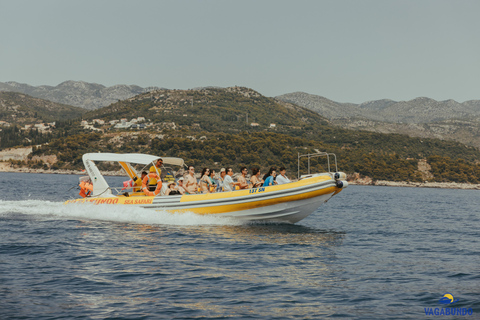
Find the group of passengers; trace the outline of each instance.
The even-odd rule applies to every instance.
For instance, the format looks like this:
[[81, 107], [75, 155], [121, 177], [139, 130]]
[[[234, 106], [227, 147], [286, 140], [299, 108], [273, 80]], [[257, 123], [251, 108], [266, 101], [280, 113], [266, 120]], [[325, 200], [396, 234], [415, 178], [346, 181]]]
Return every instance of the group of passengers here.
[[[261, 173], [258, 167], [252, 168], [252, 174], [249, 180], [247, 181], [248, 170], [245, 166], [241, 168], [241, 173], [238, 177], [236, 183], [232, 178], [234, 174], [233, 169], [229, 167], [221, 169], [218, 180], [215, 179], [215, 170], [207, 168], [203, 168], [199, 181], [195, 176], [195, 168], [191, 164], [188, 168], [188, 172], [185, 176], [178, 179], [178, 185], [173, 181], [167, 182], [167, 187], [164, 191], [164, 195], [177, 195], [203, 193], [208, 193], [237, 190], [284, 184], [292, 181], [286, 175], [286, 168], [282, 166], [279, 171], [280, 175], [277, 175], [275, 167], [271, 167], [267, 173], [260, 179]], [[162, 185], [160, 180], [161, 168], [163, 164], [163, 159], [159, 158], [154, 165], [150, 166], [149, 173], [143, 171], [141, 175], [141, 180], [135, 177], [132, 181], [134, 191], [140, 191], [140, 189], [148, 195], [152, 192], [159, 193], [158, 186]]]
[[[185, 179], [183, 177], [178, 180], [179, 184], [177, 188], [180, 194], [208, 193], [246, 189], [283, 184], [291, 182], [289, 178], [286, 175], [286, 167], [280, 167], [280, 174], [277, 176], [275, 167], [271, 167], [267, 174], [260, 178], [261, 173], [259, 168], [252, 168], [252, 174], [248, 182], [247, 180], [248, 170], [245, 166], [241, 168], [241, 173], [235, 182], [233, 178], [234, 173], [232, 167], [223, 168], [220, 170], [220, 174], [218, 180], [215, 179], [215, 171], [208, 168], [203, 168], [199, 182], [195, 176], [195, 170], [194, 166], [189, 166]], [[185, 185], [182, 184], [185, 181]]]

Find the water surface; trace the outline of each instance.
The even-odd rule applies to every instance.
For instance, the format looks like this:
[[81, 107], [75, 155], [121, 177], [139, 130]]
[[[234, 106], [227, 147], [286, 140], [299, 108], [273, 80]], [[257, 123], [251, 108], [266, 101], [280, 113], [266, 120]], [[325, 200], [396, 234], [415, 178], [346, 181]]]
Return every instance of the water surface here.
[[[140, 209], [102, 205], [64, 206], [63, 201], [75, 197], [79, 190], [68, 190], [78, 182], [78, 176], [62, 175], [0, 173], [0, 319], [165, 319], [228, 318], [287, 319], [329, 318], [348, 319], [410, 319], [435, 318], [425, 314], [425, 308], [471, 308], [473, 320], [480, 318], [480, 234], [479, 191], [361, 186], [350, 186], [321, 207], [315, 214], [296, 224], [246, 224], [235, 220], [189, 214], [176, 215]], [[447, 291], [460, 300], [449, 306], [440, 305], [439, 301]], [[122, 178], [108, 177], [110, 181], [120, 183]]]

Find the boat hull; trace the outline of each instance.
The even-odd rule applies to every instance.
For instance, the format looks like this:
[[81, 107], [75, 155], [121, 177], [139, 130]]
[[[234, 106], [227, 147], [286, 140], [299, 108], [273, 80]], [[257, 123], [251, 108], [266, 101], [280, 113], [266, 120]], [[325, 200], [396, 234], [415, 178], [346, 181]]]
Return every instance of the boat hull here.
[[215, 215], [249, 221], [266, 221], [296, 223], [316, 211], [319, 206], [327, 201], [333, 196], [342, 190], [347, 184], [343, 182], [343, 186], [333, 179], [332, 175], [319, 175], [288, 184], [228, 192], [175, 196], [156, 196], [158, 197], [140, 195], [136, 196], [115, 196], [99, 198], [90, 198], [70, 200], [66, 204], [89, 202], [97, 204], [128, 205], [174, 213], [189, 212], [205, 215]]

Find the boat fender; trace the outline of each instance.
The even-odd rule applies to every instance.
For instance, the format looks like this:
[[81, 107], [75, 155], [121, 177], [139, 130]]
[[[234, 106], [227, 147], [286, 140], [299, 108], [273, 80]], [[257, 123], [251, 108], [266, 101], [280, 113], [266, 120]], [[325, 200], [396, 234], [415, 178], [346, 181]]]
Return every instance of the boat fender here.
[[[155, 196], [159, 194], [162, 188], [162, 182], [159, 176], [155, 173], [150, 173], [146, 176], [145, 176], [142, 182], [142, 189], [146, 196]], [[153, 192], [149, 191], [148, 186], [148, 182], [150, 178], [155, 178], [157, 181], [157, 186], [155, 191]]]
[[336, 172], [334, 175], [334, 179], [337, 180], [341, 180], [339, 179], [345, 180], [346, 178], [346, 174], [342, 172]]

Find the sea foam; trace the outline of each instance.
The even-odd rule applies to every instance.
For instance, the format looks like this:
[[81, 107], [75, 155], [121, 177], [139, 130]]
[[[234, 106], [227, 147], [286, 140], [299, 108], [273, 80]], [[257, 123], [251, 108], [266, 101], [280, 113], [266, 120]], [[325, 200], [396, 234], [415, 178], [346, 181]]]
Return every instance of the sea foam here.
[[242, 225], [244, 222], [231, 218], [220, 217], [211, 215], [199, 215], [191, 212], [179, 213], [171, 213], [161, 210], [154, 210], [130, 206], [108, 205], [106, 204], [96, 205], [92, 203], [74, 204], [70, 204], [66, 205], [62, 202], [55, 202], [39, 200], [32, 200], [10, 201], [0, 200], [0, 217], [18, 214], [46, 218], [65, 218], [97, 220], [139, 224], [166, 225], [184, 225], [188, 226], [197, 225]]

